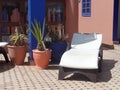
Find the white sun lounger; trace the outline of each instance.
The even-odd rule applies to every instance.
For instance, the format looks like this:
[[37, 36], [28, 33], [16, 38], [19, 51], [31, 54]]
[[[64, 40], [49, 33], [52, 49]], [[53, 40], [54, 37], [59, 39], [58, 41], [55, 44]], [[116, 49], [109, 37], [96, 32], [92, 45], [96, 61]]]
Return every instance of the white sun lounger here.
[[5, 49], [3, 48], [9, 43], [5, 42], [0, 42], [0, 54], [4, 54], [3, 55], [7, 63], [9, 62], [9, 60]]
[[102, 54], [102, 50], [101, 46], [102, 42], [102, 34], [83, 34], [75, 33], [73, 36], [72, 42], [71, 45], [71, 49], [70, 49], [63, 54], [59, 65], [60, 66], [59, 71], [59, 75], [58, 79], [64, 79], [65, 76], [71, 73], [80, 73], [85, 75], [91, 80], [97, 81], [96, 80], [96, 74], [97, 72], [101, 72], [101, 68]]

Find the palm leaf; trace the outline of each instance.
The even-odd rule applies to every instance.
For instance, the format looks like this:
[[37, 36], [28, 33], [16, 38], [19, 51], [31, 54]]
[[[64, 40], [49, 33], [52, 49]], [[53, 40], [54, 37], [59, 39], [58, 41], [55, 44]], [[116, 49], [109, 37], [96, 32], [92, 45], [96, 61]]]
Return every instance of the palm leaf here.
[[39, 22], [35, 20], [32, 22], [32, 27], [30, 28], [29, 29], [33, 35], [36, 39], [38, 43], [37, 47], [40, 48], [42, 48], [42, 50], [46, 50], [46, 48], [43, 42], [44, 38], [44, 34], [45, 24], [45, 19], [42, 26], [43, 27], [41, 27]]

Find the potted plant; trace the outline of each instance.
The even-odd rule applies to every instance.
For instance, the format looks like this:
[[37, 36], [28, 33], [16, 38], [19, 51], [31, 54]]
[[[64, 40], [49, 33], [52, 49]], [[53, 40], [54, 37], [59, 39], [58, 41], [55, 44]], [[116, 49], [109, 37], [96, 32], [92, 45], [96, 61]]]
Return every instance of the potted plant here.
[[9, 38], [9, 42], [7, 46], [9, 56], [12, 62], [17, 65], [21, 65], [25, 62], [24, 61], [26, 54], [26, 40], [27, 38], [25, 34], [22, 34], [22, 28], [20, 26], [16, 26], [15, 29], [15, 33], [11, 34]]
[[61, 25], [57, 24], [59, 25], [53, 25], [47, 26], [47, 29], [48, 33], [46, 37], [46, 44], [48, 48], [52, 49], [51, 63], [59, 63], [62, 55], [66, 50], [67, 46], [67, 42], [66, 41], [67, 37], [64, 33], [64, 26], [60, 24]]
[[37, 41], [37, 45], [36, 49], [31, 50], [33, 51], [33, 57], [35, 64], [38, 68], [43, 69], [47, 68], [51, 57], [51, 50], [47, 48], [46, 47], [44, 41], [44, 36], [45, 38], [44, 34], [45, 35], [44, 31], [45, 33], [45, 19], [42, 26], [43, 27], [41, 27], [39, 22], [35, 20], [36, 21], [32, 22], [32, 26], [33, 27], [29, 28], [30, 31], [33, 35]]

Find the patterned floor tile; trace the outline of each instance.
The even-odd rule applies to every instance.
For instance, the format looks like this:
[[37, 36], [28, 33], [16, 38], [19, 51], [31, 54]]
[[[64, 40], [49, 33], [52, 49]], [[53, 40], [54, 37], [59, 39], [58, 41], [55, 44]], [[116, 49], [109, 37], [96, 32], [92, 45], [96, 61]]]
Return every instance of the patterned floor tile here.
[[[0, 55], [0, 90], [119, 90], [120, 84], [120, 72], [119, 74], [120, 68], [120, 51], [115, 49], [116, 50], [110, 49], [105, 49], [103, 53], [104, 54], [103, 57], [104, 58], [102, 68], [102, 73], [99, 73], [98, 76], [98, 82], [95, 83], [88, 80], [86, 77], [79, 74], [74, 74], [76, 75], [70, 74], [72, 75], [67, 76], [65, 80], [58, 80], [58, 66], [57, 64], [53, 64], [49, 65], [48, 69], [42, 70], [37, 69], [35, 66], [30, 66], [25, 64], [20, 66], [14, 66], [14, 65], [10, 63], [6, 64], [4, 59], [2, 55]], [[27, 62], [27, 56], [25, 62], [26, 64]]]

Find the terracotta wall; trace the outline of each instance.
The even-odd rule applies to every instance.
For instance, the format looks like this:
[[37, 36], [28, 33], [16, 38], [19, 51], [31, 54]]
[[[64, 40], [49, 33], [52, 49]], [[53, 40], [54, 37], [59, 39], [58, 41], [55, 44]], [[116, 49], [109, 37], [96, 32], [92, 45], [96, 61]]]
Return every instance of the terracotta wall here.
[[66, 32], [69, 36], [69, 40], [67, 41], [70, 41], [72, 36], [74, 32], [78, 32], [78, 0], [66, 0], [66, 25], [65, 30]]
[[[114, 0], [90, 0], [92, 1], [91, 6], [92, 4], [91, 13], [91, 17], [82, 17], [81, 12], [81, 4], [82, 6], [81, 1], [83, 0], [80, 0], [79, 4], [78, 5], [78, 31], [81, 32], [87, 32], [87, 33], [91, 32], [102, 33], [103, 35], [103, 43], [111, 45], [113, 44], [112, 37], [113, 39], [113, 10]], [[70, 0], [69, 3], [73, 1], [74, 1], [74, 0]], [[78, 0], [75, 0], [76, 1]]]

